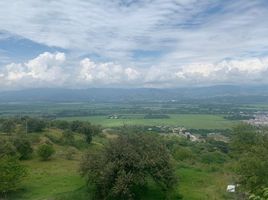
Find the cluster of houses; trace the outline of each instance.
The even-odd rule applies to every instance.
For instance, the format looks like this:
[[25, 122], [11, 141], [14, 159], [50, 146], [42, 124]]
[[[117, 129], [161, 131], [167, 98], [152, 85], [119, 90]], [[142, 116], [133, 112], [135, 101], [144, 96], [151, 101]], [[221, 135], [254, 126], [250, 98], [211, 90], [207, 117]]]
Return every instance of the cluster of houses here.
[[254, 114], [254, 119], [250, 119], [246, 121], [248, 123], [255, 126], [268, 126], [268, 114], [256, 114], [255, 116]]
[[200, 139], [196, 136], [192, 134], [188, 131], [187, 130], [186, 128], [182, 127], [177, 127], [161, 126], [154, 126], [156, 127], [152, 127], [148, 128], [148, 131], [156, 131], [161, 133], [164, 134], [180, 136], [184, 137], [190, 140], [191, 141], [200, 141]]

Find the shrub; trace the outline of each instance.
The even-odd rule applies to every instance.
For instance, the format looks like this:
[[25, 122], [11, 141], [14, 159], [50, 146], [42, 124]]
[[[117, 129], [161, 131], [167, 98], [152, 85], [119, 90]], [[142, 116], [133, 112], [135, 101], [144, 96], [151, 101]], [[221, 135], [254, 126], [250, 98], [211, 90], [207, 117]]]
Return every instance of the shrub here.
[[44, 161], [49, 160], [51, 156], [55, 153], [55, 150], [52, 145], [46, 144], [42, 144], [44, 145], [39, 146], [37, 151], [38, 155], [41, 159], [42, 160]]
[[76, 148], [72, 147], [68, 147], [65, 151], [65, 158], [68, 160], [73, 160], [76, 153]]
[[17, 152], [16, 148], [13, 144], [13, 143], [8, 140], [4, 139], [3, 139], [1, 140], [0, 141], [0, 157], [7, 156], [12, 156], [16, 157], [17, 156]]
[[14, 141], [14, 146], [15, 146], [17, 151], [19, 154], [19, 159], [24, 160], [26, 160], [30, 158], [33, 152], [33, 149], [32, 149], [30, 141], [26, 139], [20, 138], [16, 138]]
[[9, 119], [8, 119], [4, 121], [1, 126], [1, 130], [4, 132], [9, 134], [15, 131], [16, 125], [13, 120]]
[[28, 120], [27, 118], [25, 123], [27, 123], [27, 130], [29, 133], [34, 132], [42, 132], [45, 127], [46, 127], [46, 123], [45, 121], [41, 119], [29, 118]]
[[18, 160], [14, 157], [7, 156], [3, 156], [1, 157], [0, 158], [0, 193], [4, 194], [8, 192], [17, 190], [21, 181], [26, 175], [26, 168], [20, 164]]

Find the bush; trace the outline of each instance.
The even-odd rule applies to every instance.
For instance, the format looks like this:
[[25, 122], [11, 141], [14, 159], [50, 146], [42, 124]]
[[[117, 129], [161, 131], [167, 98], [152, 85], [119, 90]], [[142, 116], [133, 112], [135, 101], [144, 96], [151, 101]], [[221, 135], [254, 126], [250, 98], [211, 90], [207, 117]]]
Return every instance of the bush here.
[[37, 152], [38, 156], [42, 159], [41, 160], [45, 161], [50, 159], [50, 158], [55, 152], [55, 150], [52, 145], [46, 144], [42, 144], [44, 145], [39, 146]]
[[0, 193], [4, 194], [8, 192], [14, 191], [18, 189], [19, 185], [23, 178], [24, 177], [26, 176], [26, 168], [20, 164], [18, 160], [14, 157], [7, 156], [4, 156], [0, 157]]
[[19, 159], [24, 160], [26, 160], [30, 158], [33, 152], [33, 149], [32, 149], [30, 141], [26, 139], [20, 138], [16, 138], [14, 141], [14, 146], [15, 146], [17, 151], [19, 154]]
[[27, 123], [27, 132], [31, 133], [32, 132], [42, 132], [46, 126], [46, 121], [45, 121], [41, 119], [29, 118], [28, 120], [27, 118], [25, 123]]
[[72, 147], [68, 147], [65, 151], [65, 158], [68, 160], [73, 160], [76, 153], [76, 148]]
[[13, 120], [9, 119], [8, 119], [4, 121], [1, 126], [1, 130], [4, 132], [9, 134], [15, 131], [16, 125]]
[[1, 140], [0, 141], [0, 157], [7, 156], [12, 156], [16, 157], [17, 156], [17, 152], [16, 148], [13, 144], [13, 143], [8, 140], [4, 139], [3, 139]]

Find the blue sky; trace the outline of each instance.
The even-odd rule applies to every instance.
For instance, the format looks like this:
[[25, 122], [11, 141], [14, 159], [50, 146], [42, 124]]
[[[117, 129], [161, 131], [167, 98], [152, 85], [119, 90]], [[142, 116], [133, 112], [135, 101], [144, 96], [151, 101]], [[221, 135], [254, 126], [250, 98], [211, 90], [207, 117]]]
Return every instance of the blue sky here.
[[268, 6], [267, 0], [122, 0], [78, 0], [74, 1], [66, 0], [24, 0], [0, 1], [0, 90], [7, 89], [37, 87], [69, 87], [73, 88], [98, 87], [172, 87], [223, 84], [267, 84], [268, 64]]

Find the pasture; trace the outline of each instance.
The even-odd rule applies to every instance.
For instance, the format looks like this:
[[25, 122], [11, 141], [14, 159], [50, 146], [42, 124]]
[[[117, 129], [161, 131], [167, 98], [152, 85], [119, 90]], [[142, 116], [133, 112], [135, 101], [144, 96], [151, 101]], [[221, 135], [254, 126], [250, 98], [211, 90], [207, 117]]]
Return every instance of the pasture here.
[[116, 127], [126, 125], [149, 126], [176, 126], [195, 129], [228, 129], [235, 125], [239, 121], [232, 121], [224, 119], [224, 117], [220, 115], [198, 114], [169, 114], [170, 118], [156, 119], [144, 119], [144, 115], [137, 114], [139, 115], [125, 115], [117, 119], [111, 119], [107, 116], [102, 116], [72, 117], [68, 117], [58, 118], [59, 120], [63, 120], [72, 121], [77, 120], [88, 121], [94, 124], [98, 124], [104, 127]]

